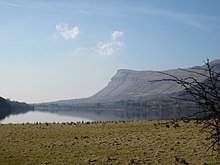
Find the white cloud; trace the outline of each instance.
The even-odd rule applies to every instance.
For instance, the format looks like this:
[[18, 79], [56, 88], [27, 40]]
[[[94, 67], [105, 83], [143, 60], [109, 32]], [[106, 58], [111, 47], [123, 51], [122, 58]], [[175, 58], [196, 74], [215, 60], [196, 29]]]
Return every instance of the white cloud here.
[[115, 32], [111, 33], [111, 40], [107, 42], [99, 42], [96, 47], [96, 51], [99, 55], [104, 56], [112, 56], [115, 52], [119, 51], [122, 45], [123, 45], [123, 40], [122, 42], [121, 38], [124, 34], [124, 32], [118, 31], [113, 31]]
[[113, 41], [120, 39], [120, 36], [121, 38], [124, 34], [124, 32], [118, 31], [114, 31], [111, 35]]
[[101, 42], [97, 44], [97, 52], [99, 55], [106, 56], [110, 56], [115, 52], [115, 48], [114, 50], [113, 46], [111, 42], [107, 43], [103, 43]]
[[73, 49], [72, 54], [75, 55], [85, 55], [97, 54], [101, 56], [111, 56], [115, 53], [120, 50], [120, 49], [123, 45], [124, 44], [122, 40], [122, 36], [124, 35], [124, 32], [120, 31], [115, 31], [110, 34], [111, 38], [110, 40], [105, 42], [101, 42], [97, 43], [95, 47], [80, 47]]
[[61, 36], [65, 39], [67, 40], [76, 38], [77, 34], [78, 36], [80, 31], [79, 28], [76, 26], [75, 26], [71, 28], [69, 28], [67, 23], [60, 23], [56, 25], [56, 34], [55, 32], [54, 37]]

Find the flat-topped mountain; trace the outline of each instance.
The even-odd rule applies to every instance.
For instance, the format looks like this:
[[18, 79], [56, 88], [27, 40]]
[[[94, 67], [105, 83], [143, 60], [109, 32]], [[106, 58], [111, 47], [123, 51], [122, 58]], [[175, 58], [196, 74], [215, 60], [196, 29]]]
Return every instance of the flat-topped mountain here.
[[[143, 96], [147, 96], [151, 95], [158, 94], [172, 93], [180, 90], [179, 86], [178, 86], [173, 83], [163, 82], [155, 83], [150, 82], [154, 80], [159, 80], [168, 77], [156, 71], [137, 71], [121, 69], [122, 70], [118, 70], [115, 76], [113, 76], [111, 80], [106, 87], [90, 98], [93, 100], [103, 100], [107, 99], [114, 100], [125, 98], [134, 98]], [[170, 70], [164, 72], [167, 73], [177, 75], [181, 75], [182, 77], [186, 76], [184, 72], [179, 70]]]
[[[123, 111], [139, 113], [138, 116], [145, 116], [151, 120], [155, 119], [160, 120], [166, 120], [175, 119], [188, 116], [198, 112], [199, 106], [192, 102], [188, 102], [183, 99], [174, 99], [174, 97], [180, 97], [181, 94], [183, 98], [184, 88], [183, 88], [175, 82], [171, 81], [163, 81], [166, 79], [172, 79], [171, 75], [177, 77], [181, 79], [192, 77], [199, 81], [203, 83], [207, 81], [206, 76], [208, 74], [207, 69], [207, 64], [202, 66], [196, 66], [188, 68], [182, 69], [175, 69], [167, 70], [162, 72], [154, 71], [138, 71], [123, 69], [118, 70], [106, 87], [101, 90], [94, 95], [90, 97], [81, 99], [63, 100], [59, 101], [35, 105], [35, 109], [42, 111], [61, 112], [61, 113], [65, 111], [70, 112], [75, 110], [76, 112], [85, 111], [88, 113], [94, 111], [98, 114], [111, 110], [115, 110], [115, 112]], [[220, 73], [220, 60], [216, 60], [209, 63], [213, 71]], [[187, 100], [189, 96], [184, 96]], [[156, 80], [160, 80], [153, 83]]]
[[[161, 80], [166, 78], [170, 78], [170, 77], [157, 71], [136, 71], [123, 69], [119, 69], [121, 70], [118, 70], [115, 76], [113, 76], [111, 80], [107, 86], [103, 89], [90, 98], [93, 100], [103, 100], [107, 99], [114, 100], [126, 98], [136, 98], [140, 97], [153, 95], [158, 94], [169, 94], [183, 90], [178, 84], [170, 82], [164, 81], [159, 82], [155, 83], [152, 83], [152, 81], [157, 80]], [[188, 71], [205, 72], [205, 65], [203, 66], [197, 66], [189, 68], [187, 68], [183, 70], [179, 69], [175, 69], [164, 71], [162, 72], [168, 74], [175, 76], [179, 78], [185, 78], [191, 76], [201, 81], [205, 78], [197, 74], [190, 72], [186, 72]], [[214, 71], [219, 72], [220, 72], [220, 60], [216, 60], [209, 63], [211, 64], [209, 65], [214, 66]]]
[[[161, 81], [156, 83], [151, 82], [155, 80], [160, 80], [170, 78], [167, 74], [175, 76], [179, 78], [193, 77], [200, 81], [204, 81], [204, 77], [200, 75], [192, 72], [202, 73], [205, 74], [206, 65], [202, 66], [196, 66], [183, 69], [173, 69], [160, 72], [156, 71], [137, 71], [125, 69], [121, 69], [117, 71], [117, 72], [111, 79], [107, 86], [92, 96], [87, 98], [79, 99], [65, 100], [54, 102], [54, 104], [63, 105], [71, 105], [80, 104], [109, 102], [113, 102], [121, 100], [137, 100], [141, 98], [164, 95], [169, 95], [173, 93], [178, 93], [184, 89], [179, 85], [174, 82]], [[213, 71], [220, 72], [220, 59], [210, 62], [210, 66], [215, 70]]]

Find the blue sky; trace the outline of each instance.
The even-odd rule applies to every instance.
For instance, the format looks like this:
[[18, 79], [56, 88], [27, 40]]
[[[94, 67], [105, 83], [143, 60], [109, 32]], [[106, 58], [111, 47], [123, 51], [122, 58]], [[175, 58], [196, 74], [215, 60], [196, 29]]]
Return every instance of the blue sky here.
[[149, 70], [164, 70], [182, 67], [188, 67], [196, 65], [202, 65], [204, 60], [208, 57], [211, 61], [220, 57], [220, 0], [214, 0], [122, 0], [114, 0], [108, 1], [92, 0], [0, 0], [0, 64], [1, 80], [0, 96], [30, 103], [43, 102], [64, 99], [80, 98], [90, 96], [94, 94], [107, 85], [113, 75], [120, 69]]

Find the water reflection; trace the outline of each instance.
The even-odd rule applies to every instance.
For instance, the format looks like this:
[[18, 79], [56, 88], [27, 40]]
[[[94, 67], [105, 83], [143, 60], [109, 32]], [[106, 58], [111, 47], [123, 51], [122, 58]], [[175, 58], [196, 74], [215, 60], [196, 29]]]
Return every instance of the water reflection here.
[[168, 119], [172, 118], [171, 113], [164, 113], [161, 111], [149, 111], [127, 110], [61, 110], [49, 111], [45, 112], [45, 110], [35, 110], [33, 111], [28, 111], [30, 112], [14, 115], [14, 114], [7, 117], [2, 120], [0, 120], [0, 123], [28, 123], [26, 122], [32, 123], [39, 122], [43, 123], [48, 122], [48, 123], [59, 122], [66, 122], [97, 121], [128, 121], [135, 120], [133, 121], [140, 120], [149, 120]]
[[37, 123], [35, 122], [47, 123], [45, 122], [51, 123], [55, 122], [57, 123], [66, 122], [70, 122], [87, 121], [92, 121], [86, 118], [71, 116], [64, 115], [53, 113], [44, 112], [36, 111], [29, 111], [29, 112], [21, 114], [13, 115], [11, 115], [2, 120], [0, 120], [0, 123], [5, 124], [12, 123], [16, 124], [17, 123]]

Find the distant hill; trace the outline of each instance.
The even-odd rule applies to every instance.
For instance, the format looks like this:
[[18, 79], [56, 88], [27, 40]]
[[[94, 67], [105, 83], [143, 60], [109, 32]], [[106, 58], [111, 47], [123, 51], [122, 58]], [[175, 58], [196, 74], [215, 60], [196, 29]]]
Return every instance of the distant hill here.
[[[98, 100], [100, 101], [109, 99], [110, 100], [116, 100], [126, 98], [134, 99], [140, 97], [153, 95], [158, 94], [169, 94], [178, 92], [182, 90], [183, 90], [178, 84], [170, 82], [164, 81], [156, 83], [151, 83], [152, 80], [161, 80], [165, 78], [169, 78], [169, 77], [156, 71], [137, 71], [121, 69], [117, 71], [116, 75], [112, 78], [108, 85], [103, 89], [90, 98], [92, 100]], [[164, 71], [163, 72], [180, 78], [184, 78], [192, 76], [193, 77], [200, 81], [204, 80], [204, 77], [201, 76], [197, 74], [188, 72], [178, 69], [174, 69], [170, 70]], [[204, 69], [205, 66], [195, 66], [197, 67], [186, 68], [187, 71], [205, 72]], [[215, 71], [220, 72], [220, 60], [216, 60], [209, 63], [214, 66], [215, 66]]]
[[[156, 115], [158, 119], [169, 119], [182, 117], [187, 116], [193, 113], [197, 112], [199, 107], [195, 104], [181, 100], [173, 99], [173, 97], [177, 97], [185, 91], [181, 86], [174, 82], [169, 81], [160, 81], [156, 83], [152, 83], [152, 81], [157, 80], [161, 80], [166, 78], [170, 78], [167, 74], [175, 76], [181, 79], [188, 77], [193, 77], [199, 81], [204, 82], [206, 81], [204, 77], [200, 75], [207, 74], [206, 69], [206, 65], [201, 66], [196, 66], [183, 69], [175, 69], [167, 70], [162, 72], [154, 71], [138, 71], [123, 69], [118, 70], [115, 76], [113, 76], [107, 86], [98, 92], [94, 95], [90, 97], [81, 99], [63, 100], [48, 103], [40, 104], [35, 105], [36, 109], [44, 111], [62, 111], [66, 109], [71, 110], [128, 110], [143, 111], [152, 112]], [[211, 67], [213, 67], [214, 71], [220, 73], [220, 59], [210, 62]], [[201, 74], [197, 74], [193, 72], [201, 73]]]
[[[156, 80], [160, 80], [168, 77], [156, 71], [140, 71], [126, 70], [122, 69], [117, 71], [116, 75], [112, 78], [108, 85], [103, 89], [90, 98], [92, 100], [102, 101], [103, 100], [119, 100], [124, 98], [133, 99], [140, 97], [148, 96], [158, 94], [169, 94], [171, 93], [180, 91], [181, 89], [177, 84], [170, 82], [165, 82], [151, 83], [151, 81]], [[172, 70], [165, 71], [165, 72], [176, 76], [185, 77], [187, 76], [187, 73], [176, 69]]]
[[[149, 116], [149, 119], [153, 119], [156, 114], [156, 119], [170, 119], [182, 117], [187, 116], [193, 113], [197, 112], [199, 107], [195, 104], [181, 100], [173, 99], [173, 97], [177, 97], [184, 92], [184, 88], [174, 82], [160, 81], [156, 83], [152, 83], [152, 81], [157, 80], [162, 80], [166, 78], [171, 78], [167, 74], [175, 76], [179, 78], [193, 77], [199, 81], [204, 82], [206, 81], [202, 74], [207, 74], [206, 69], [206, 65], [201, 66], [195, 66], [183, 69], [173, 69], [159, 72], [157, 71], [138, 71], [123, 69], [118, 70], [116, 74], [111, 79], [107, 86], [92, 96], [87, 98], [80, 99], [64, 100], [53, 102], [40, 104], [36, 104], [35, 107], [38, 110], [47, 111], [72, 110], [133, 110], [149, 112], [155, 115], [153, 116]], [[214, 71], [220, 73], [220, 59], [210, 62], [211, 67], [213, 67]], [[200, 75], [193, 72], [201, 73]]]
[[34, 108], [34, 107], [23, 102], [23, 103], [20, 102], [7, 100], [1, 97], [0, 98], [0, 120], [5, 118], [7, 116], [11, 114], [15, 114], [24, 113], [30, 110], [33, 110]]
[[[92, 103], [113, 102], [123, 100], [138, 100], [142, 98], [156, 97], [162, 95], [169, 95], [173, 93], [177, 93], [183, 90], [179, 85], [173, 82], [162, 81], [155, 83], [151, 83], [152, 80], [161, 80], [165, 78], [171, 78], [165, 75], [160, 72], [156, 71], [137, 71], [124, 69], [120, 69], [111, 79], [107, 86], [98, 92], [94, 95], [90, 97], [82, 99], [63, 100], [52, 103], [62, 105], [68, 105], [81, 104]], [[191, 76], [195, 78], [200, 81], [204, 81], [204, 77], [194, 73], [186, 71], [195, 71], [200, 73], [204, 73], [205, 65], [201, 66], [196, 66], [183, 69], [185, 70], [178, 69], [174, 69], [163, 71], [161, 72], [173, 75], [179, 78], [185, 78]], [[220, 72], [220, 59], [210, 62], [216, 72]]]
[[8, 102], [8, 101], [1, 97], [0, 98], [0, 120], [4, 118], [11, 113], [11, 106]]

